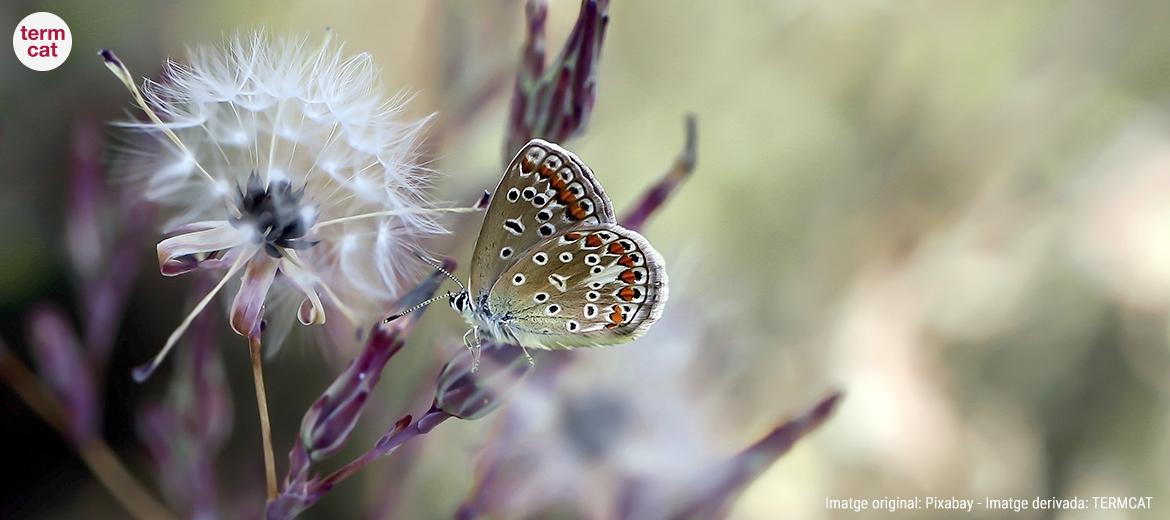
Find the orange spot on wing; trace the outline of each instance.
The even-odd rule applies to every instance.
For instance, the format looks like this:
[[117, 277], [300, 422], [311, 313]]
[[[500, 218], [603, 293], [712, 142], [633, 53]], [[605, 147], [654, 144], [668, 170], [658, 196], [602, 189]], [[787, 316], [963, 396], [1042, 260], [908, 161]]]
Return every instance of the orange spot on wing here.
[[632, 269], [627, 269], [618, 275], [618, 280], [619, 280], [627, 284], [633, 284], [636, 280], [636, 272]]
[[566, 205], [573, 203], [577, 201], [577, 197], [571, 191], [567, 189], [562, 187], [563, 188], [558, 188], [559, 190], [556, 197], [559, 202]]
[[602, 245], [602, 241], [600, 237], [595, 234], [590, 234], [585, 240], [586, 245], [589, 247], [598, 247]]
[[613, 311], [609, 316], [609, 320], [615, 324], [622, 324], [625, 320], [625, 316], [620, 306], [619, 305], [615, 305], [612, 307]]
[[611, 330], [616, 328], [620, 326], [618, 323], [610, 323], [605, 325], [605, 328]]
[[627, 286], [618, 291], [618, 295], [622, 300], [627, 302], [631, 301], [635, 298], [636, 292], [633, 287]]
[[625, 252], [625, 248], [618, 242], [614, 242], [609, 244], [607, 251], [611, 254], [621, 254]]
[[576, 241], [580, 239], [582, 235], [578, 232], [570, 232], [565, 235], [566, 238], [571, 241]]
[[618, 264], [627, 267], [634, 267], [635, 265], [634, 260], [627, 254], [623, 254], [617, 261]]
[[572, 219], [580, 221], [584, 219], [587, 215], [586, 211], [580, 203], [576, 203], [569, 206], [567, 211], [569, 215]]
[[564, 189], [566, 185], [564, 181], [558, 176], [553, 176], [549, 181], [550, 186], [554, 189], [559, 191]]

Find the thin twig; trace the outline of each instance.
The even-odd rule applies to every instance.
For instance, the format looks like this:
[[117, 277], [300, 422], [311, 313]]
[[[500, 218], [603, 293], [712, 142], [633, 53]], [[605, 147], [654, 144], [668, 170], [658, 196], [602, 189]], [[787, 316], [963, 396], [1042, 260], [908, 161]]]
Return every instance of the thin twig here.
[[277, 495], [277, 483], [274, 457], [271, 438], [271, 430], [262, 367], [262, 346], [259, 334], [249, 337], [249, 342], [252, 371], [255, 387], [262, 439], [266, 478], [267, 491], [266, 496], [268, 501], [272, 501]]
[[[145, 519], [172, 519], [177, 517], [164, 506], [139, 482], [102, 438], [95, 437], [78, 445], [78, 454], [97, 479], [133, 517]], [[42, 384], [24, 363], [0, 346], [0, 379], [5, 383], [40, 417], [65, 437], [69, 436], [62, 405]]]

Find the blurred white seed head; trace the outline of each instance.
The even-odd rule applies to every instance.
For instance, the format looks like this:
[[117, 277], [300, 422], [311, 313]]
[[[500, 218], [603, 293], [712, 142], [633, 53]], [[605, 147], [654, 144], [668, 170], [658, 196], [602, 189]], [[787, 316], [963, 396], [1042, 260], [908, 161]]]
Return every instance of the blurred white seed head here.
[[[173, 276], [199, 268], [227, 269], [226, 281], [241, 271], [243, 281], [232, 308], [232, 326], [242, 335], [258, 334], [268, 291], [292, 288], [304, 296], [297, 314], [302, 323], [324, 323], [326, 305], [357, 325], [374, 321], [413, 272], [417, 240], [445, 230], [434, 220], [437, 211], [425, 195], [432, 175], [418, 164], [416, 145], [425, 120], [403, 119], [404, 96], [384, 97], [378, 71], [367, 53], [348, 55], [326, 35], [323, 42], [272, 38], [259, 33], [233, 39], [222, 46], [192, 48], [186, 62], [167, 61], [160, 81], [144, 80], [140, 92], [128, 70], [111, 52], [102, 51], [108, 67], [126, 85], [147, 117], [119, 122], [132, 133], [116, 164], [117, 171], [140, 186], [143, 197], [159, 203], [168, 211], [167, 231], [173, 235], [158, 245], [162, 274]], [[182, 325], [164, 350], [182, 333]]]

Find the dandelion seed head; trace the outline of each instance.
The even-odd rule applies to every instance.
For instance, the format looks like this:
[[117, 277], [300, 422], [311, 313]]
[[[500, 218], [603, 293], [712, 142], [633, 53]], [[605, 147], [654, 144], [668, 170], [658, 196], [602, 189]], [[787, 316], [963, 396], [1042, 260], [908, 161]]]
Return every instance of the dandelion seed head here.
[[[404, 120], [405, 95], [386, 98], [377, 68], [369, 54], [348, 55], [336, 42], [273, 38], [261, 32], [233, 37], [221, 46], [191, 48], [185, 61], [166, 61], [159, 81], [144, 80], [140, 90], [151, 120], [133, 119], [117, 123], [131, 134], [116, 164], [116, 171], [140, 185], [142, 196], [160, 204], [167, 213], [166, 230], [202, 222], [219, 222], [201, 235], [185, 235], [184, 249], [171, 249], [176, 243], [160, 242], [160, 260], [168, 253], [195, 248], [211, 257], [233, 249], [246, 257], [262, 253], [280, 260], [278, 269], [302, 292], [332, 293], [361, 318], [376, 319], [418, 268], [413, 252], [421, 238], [445, 231], [435, 220], [427, 190], [432, 172], [419, 166], [416, 147], [426, 121]], [[112, 54], [102, 56], [124, 83], [134, 80]], [[243, 278], [275, 275], [242, 266]], [[264, 298], [269, 283], [256, 283], [262, 294], [248, 296]]]

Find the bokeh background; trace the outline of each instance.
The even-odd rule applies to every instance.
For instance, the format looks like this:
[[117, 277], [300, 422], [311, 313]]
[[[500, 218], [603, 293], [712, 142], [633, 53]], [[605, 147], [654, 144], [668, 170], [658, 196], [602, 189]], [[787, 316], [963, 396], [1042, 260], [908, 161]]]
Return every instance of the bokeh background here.
[[[549, 463], [547, 480], [583, 483], [576, 495], [597, 506], [616, 491], [602, 476], [626, 467], [666, 480], [693, 461], [727, 457], [836, 388], [846, 392], [836, 415], [750, 485], [730, 513], [734, 518], [834, 518], [854, 515], [824, 510], [826, 497], [982, 497], [1155, 496], [1152, 511], [1021, 512], [1018, 518], [1164, 518], [1170, 511], [1170, 349], [1167, 338], [1170, 274], [1170, 4], [1159, 1], [882, 1], [742, 0], [718, 3], [614, 0], [600, 72], [597, 104], [587, 133], [569, 144], [597, 173], [618, 208], [626, 208], [665, 171], [682, 147], [684, 114], [699, 118], [698, 165], [691, 179], [643, 231], [668, 260], [672, 298], [663, 323], [635, 345], [583, 354], [554, 391], [523, 393], [509, 405], [542, 412], [519, 441]], [[109, 136], [102, 122], [122, 116], [129, 99], [92, 51], [114, 48], [138, 75], [155, 75], [163, 59], [260, 25], [277, 34], [315, 35], [329, 25], [352, 51], [371, 51], [389, 89], [413, 91], [412, 115], [441, 114], [431, 138], [441, 199], [466, 201], [499, 179], [506, 106], [524, 32], [523, 3], [517, 0], [310, 2], [12, 1], [0, 4], [0, 27], [12, 27], [28, 13], [47, 9], [65, 19], [74, 33], [73, 54], [59, 70], [35, 74], [5, 51], [0, 65], [0, 339], [27, 362], [28, 311], [40, 302], [53, 301], [76, 313], [77, 278], [65, 238], [70, 157], [79, 136]], [[305, 517], [448, 517], [472, 488], [479, 450], [501, 425], [489, 419], [449, 423], [330, 494]], [[64, 441], [6, 387], [0, 390], [0, 518], [119, 517], [126, 514], [92, 478]], [[152, 260], [155, 235], [149, 232], [136, 253], [142, 259], [108, 369], [104, 436], [143, 481], [159, 482], [138, 439], [138, 410], [165, 392], [169, 372], [135, 386], [127, 370], [152, 355], [182, 316], [193, 279], [160, 277]], [[349, 454], [356, 455], [400, 415], [425, 409], [438, 367], [458, 349], [463, 327], [455, 313], [437, 308], [429, 312], [405, 351], [391, 362]], [[223, 510], [242, 515], [262, 495], [262, 471], [246, 345], [228, 329], [221, 304], [212, 308], [235, 413], [230, 436], [216, 462]], [[266, 366], [280, 468], [305, 410], [353, 353], [325, 352], [302, 334]], [[556, 441], [607, 421], [622, 425], [615, 450], [583, 464]], [[474, 215], [446, 221], [454, 233], [431, 245], [466, 267], [480, 217]], [[577, 1], [557, 0], [550, 5], [548, 48], [558, 49], [579, 11]], [[604, 404], [576, 423], [555, 418], [566, 409], [600, 399]], [[919, 513], [919, 517], [999, 518], [1003, 513]], [[503, 516], [537, 514], [521, 497]]]

